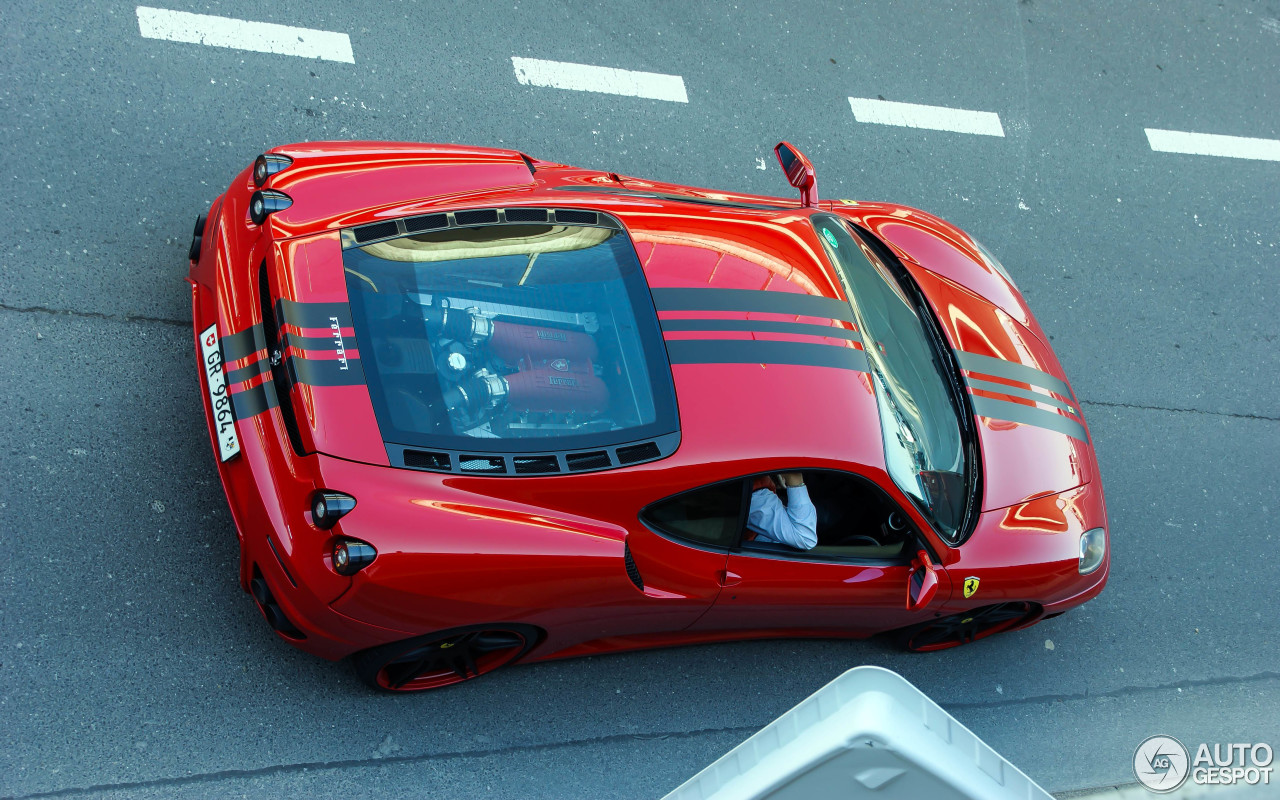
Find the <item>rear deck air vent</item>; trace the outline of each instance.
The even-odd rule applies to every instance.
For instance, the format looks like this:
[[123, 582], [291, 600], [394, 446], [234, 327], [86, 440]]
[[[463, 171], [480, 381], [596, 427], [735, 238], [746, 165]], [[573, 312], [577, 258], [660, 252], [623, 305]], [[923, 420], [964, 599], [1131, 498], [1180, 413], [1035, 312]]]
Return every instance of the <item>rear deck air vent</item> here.
[[606, 468], [612, 465], [607, 451], [593, 451], [565, 455], [566, 463], [570, 471], [576, 471]]
[[540, 456], [513, 456], [514, 466], [514, 471], [519, 474], [557, 473], [561, 471], [555, 455], [544, 455]]
[[388, 221], [380, 223], [358, 227], [354, 231], [355, 239], [357, 243], [361, 243], [395, 236], [399, 232], [396, 221]]
[[643, 591], [644, 587], [643, 580], [629, 548], [629, 544], [624, 543], [624, 556], [625, 568], [628, 576], [637, 589]]
[[490, 474], [504, 474], [506, 470], [504, 457], [498, 456], [472, 455], [465, 454], [459, 456], [460, 468], [463, 472]]
[[497, 210], [491, 209], [482, 209], [479, 210], [455, 212], [454, 217], [458, 225], [471, 225], [490, 224], [499, 222]]
[[448, 227], [448, 216], [442, 213], [409, 218], [405, 220], [405, 225], [408, 232], [413, 233], [444, 228]]
[[585, 224], [592, 225], [596, 225], [598, 220], [596, 212], [577, 210], [568, 210], [560, 209], [555, 211], [557, 223]]
[[450, 470], [451, 463], [449, 454], [445, 453], [404, 449], [404, 464], [409, 467], [438, 470]]
[[548, 218], [548, 212], [544, 209], [518, 208], [506, 209], [505, 214], [507, 222], [546, 222]]
[[616, 452], [619, 463], [625, 465], [656, 459], [661, 455], [660, 449], [655, 442], [647, 442], [642, 444], [618, 448]]

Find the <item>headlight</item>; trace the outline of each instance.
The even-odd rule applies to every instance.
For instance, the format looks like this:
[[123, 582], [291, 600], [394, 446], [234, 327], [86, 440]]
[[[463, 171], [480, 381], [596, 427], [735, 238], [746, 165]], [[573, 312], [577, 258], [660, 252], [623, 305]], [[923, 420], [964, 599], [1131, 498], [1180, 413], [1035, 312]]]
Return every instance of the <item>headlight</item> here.
[[983, 245], [977, 240], [970, 237], [972, 241], [986, 265], [995, 271], [1011, 284], [1013, 284], [1011, 277], [998, 259]]
[[1102, 563], [1106, 554], [1106, 531], [1102, 528], [1095, 528], [1082, 534], [1080, 540], [1080, 553], [1078, 570], [1081, 575], [1093, 573]]

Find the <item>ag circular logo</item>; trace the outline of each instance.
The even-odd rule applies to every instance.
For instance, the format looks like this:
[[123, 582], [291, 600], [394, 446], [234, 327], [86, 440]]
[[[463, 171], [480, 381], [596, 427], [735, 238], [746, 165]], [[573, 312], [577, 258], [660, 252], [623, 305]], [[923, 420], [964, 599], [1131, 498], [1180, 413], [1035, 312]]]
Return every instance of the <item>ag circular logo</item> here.
[[1185, 747], [1174, 737], [1158, 735], [1147, 739], [1140, 744], [1134, 753], [1133, 764], [1134, 773], [1141, 784], [1155, 793], [1165, 793], [1174, 791], [1186, 781], [1189, 771], [1189, 754]]

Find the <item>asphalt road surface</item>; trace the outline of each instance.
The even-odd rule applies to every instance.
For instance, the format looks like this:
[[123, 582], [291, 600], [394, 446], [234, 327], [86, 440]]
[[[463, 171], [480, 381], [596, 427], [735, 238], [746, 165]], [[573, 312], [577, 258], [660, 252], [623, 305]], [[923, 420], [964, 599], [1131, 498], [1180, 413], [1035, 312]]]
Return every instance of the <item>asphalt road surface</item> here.
[[[136, 4], [51, 2], [0, 5], [0, 592], [0, 797], [659, 797], [847, 668], [874, 663], [899, 671], [1051, 792], [1132, 783], [1131, 757], [1140, 740], [1160, 732], [1190, 742], [1280, 742], [1280, 469], [1280, 289], [1280, 161], [1265, 157], [1280, 136], [1280, 3], [1005, 2], [921, 3], [380, 3], [151, 0], [169, 9], [347, 34], [353, 63], [143, 37]], [[547, 159], [668, 181], [761, 193], [790, 194], [769, 149], [783, 137], [815, 162], [821, 195], [909, 203], [959, 223], [1001, 256], [1053, 340], [1092, 426], [1107, 492], [1113, 548], [1111, 583], [1101, 597], [1059, 619], [942, 654], [902, 655], [880, 641], [770, 641], [690, 647], [519, 667], [441, 692], [395, 698], [366, 691], [346, 664], [317, 661], [275, 638], [236, 583], [237, 545], [202, 419], [184, 274], [192, 220], [265, 147], [293, 141], [352, 138], [510, 146]], [[688, 102], [539, 86], [518, 81], [513, 56], [681, 76]], [[995, 113], [1002, 137], [859, 122], [849, 97]], [[1155, 151], [1147, 128], [1255, 139], [1253, 158]]]

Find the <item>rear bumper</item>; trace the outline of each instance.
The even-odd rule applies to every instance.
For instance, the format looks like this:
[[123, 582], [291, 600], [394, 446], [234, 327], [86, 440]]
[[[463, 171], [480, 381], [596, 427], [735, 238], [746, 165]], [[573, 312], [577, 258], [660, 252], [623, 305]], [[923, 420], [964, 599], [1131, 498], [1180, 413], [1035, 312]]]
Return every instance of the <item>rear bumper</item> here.
[[310, 458], [295, 457], [277, 419], [280, 410], [274, 408], [251, 418], [234, 422], [242, 451], [226, 462], [218, 461], [218, 447], [214, 435], [214, 417], [200, 355], [199, 332], [216, 323], [221, 337], [233, 333], [223, 318], [213, 289], [189, 278], [192, 294], [193, 340], [200, 391], [210, 443], [240, 544], [239, 584], [247, 592], [256, 568], [267, 584], [276, 604], [301, 636], [275, 633], [300, 650], [334, 661], [364, 648], [405, 638], [412, 633], [393, 630], [351, 619], [329, 607], [350, 586], [350, 579], [335, 575], [323, 561], [325, 537], [302, 518], [309, 494], [307, 477]]

